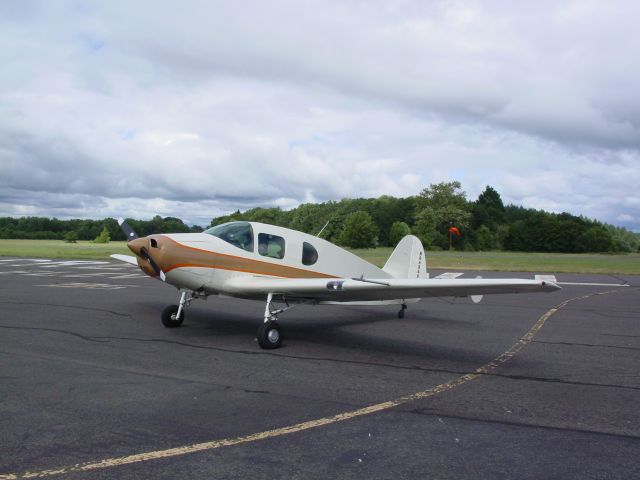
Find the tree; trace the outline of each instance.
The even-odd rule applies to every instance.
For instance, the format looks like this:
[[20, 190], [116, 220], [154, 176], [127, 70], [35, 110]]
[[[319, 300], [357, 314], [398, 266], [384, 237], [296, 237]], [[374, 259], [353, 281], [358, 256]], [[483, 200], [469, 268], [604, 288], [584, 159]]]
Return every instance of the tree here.
[[442, 248], [448, 248], [448, 230], [452, 225], [462, 230], [469, 226], [471, 215], [469, 204], [466, 199], [466, 193], [461, 190], [461, 182], [455, 181], [446, 183], [432, 184], [427, 188], [423, 189], [416, 199], [416, 217], [415, 231], [425, 246], [437, 245]]
[[486, 225], [481, 225], [475, 232], [475, 249], [483, 251], [484, 250], [489, 250], [493, 249], [496, 242], [495, 236], [491, 231]]
[[490, 186], [486, 186], [485, 190], [480, 194], [477, 200], [473, 203], [472, 210], [472, 218], [471, 225], [473, 229], [478, 229], [481, 225], [485, 225], [494, 232], [497, 226], [506, 222], [505, 215], [505, 208], [498, 192]]
[[94, 243], [107, 243], [110, 241], [110, 237], [109, 232], [106, 226], [104, 226], [100, 234], [94, 239]]
[[76, 243], [78, 239], [78, 233], [75, 231], [69, 231], [64, 234], [64, 241], [68, 243]]
[[350, 248], [372, 248], [376, 246], [378, 229], [370, 215], [366, 212], [362, 211], [357, 211], [348, 215], [345, 220], [343, 229], [339, 237], [339, 243]]
[[584, 252], [597, 252], [595, 253], [613, 251], [614, 243], [610, 233], [604, 226], [594, 226], [590, 228], [579, 237], [578, 242]]
[[400, 241], [403, 238], [411, 233], [410, 228], [405, 222], [399, 221], [395, 221], [391, 226], [389, 232], [389, 246], [395, 247]]

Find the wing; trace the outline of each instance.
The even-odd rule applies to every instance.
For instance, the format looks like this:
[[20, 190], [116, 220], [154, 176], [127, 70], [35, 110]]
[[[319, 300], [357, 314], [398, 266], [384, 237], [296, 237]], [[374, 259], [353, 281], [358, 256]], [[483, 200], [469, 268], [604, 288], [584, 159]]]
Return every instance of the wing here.
[[110, 257], [118, 260], [124, 262], [134, 265], [138, 266], [138, 263], [136, 257], [128, 255], [115, 254], [111, 254]]
[[539, 292], [549, 292], [561, 289], [555, 283], [541, 280], [513, 279], [339, 279], [282, 279], [263, 277], [246, 277], [234, 277], [226, 282], [223, 289], [226, 293], [236, 296], [252, 298], [263, 298], [269, 293], [283, 296], [289, 299], [315, 300], [319, 302], [343, 302], [380, 301], [432, 297], [466, 296], [492, 294]]

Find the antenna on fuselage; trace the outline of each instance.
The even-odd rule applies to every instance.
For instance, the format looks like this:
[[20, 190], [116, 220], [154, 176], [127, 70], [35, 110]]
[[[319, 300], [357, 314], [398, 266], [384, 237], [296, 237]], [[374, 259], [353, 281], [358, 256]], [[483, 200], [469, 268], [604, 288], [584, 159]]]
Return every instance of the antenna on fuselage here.
[[319, 237], [331, 221], [332, 219], [331, 217], [325, 224], [322, 228], [318, 233], [316, 236]]

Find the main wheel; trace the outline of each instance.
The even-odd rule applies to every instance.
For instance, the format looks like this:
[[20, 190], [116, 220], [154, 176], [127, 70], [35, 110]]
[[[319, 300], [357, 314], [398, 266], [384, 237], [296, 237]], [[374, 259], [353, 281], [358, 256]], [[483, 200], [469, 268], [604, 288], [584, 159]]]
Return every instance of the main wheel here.
[[163, 323], [165, 327], [169, 328], [173, 328], [178, 327], [183, 323], [185, 316], [185, 311], [183, 307], [180, 317], [178, 319], [177, 314], [179, 309], [179, 305], [170, 305], [163, 310], [161, 318]]
[[282, 337], [279, 326], [276, 321], [269, 321], [264, 323], [259, 327], [257, 335], [258, 342], [261, 348], [266, 349], [273, 349], [281, 347]]

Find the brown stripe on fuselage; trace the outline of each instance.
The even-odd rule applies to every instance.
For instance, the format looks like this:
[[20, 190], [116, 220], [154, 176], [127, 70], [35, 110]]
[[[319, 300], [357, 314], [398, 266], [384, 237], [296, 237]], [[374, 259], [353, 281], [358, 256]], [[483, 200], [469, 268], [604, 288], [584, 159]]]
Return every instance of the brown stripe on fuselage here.
[[335, 276], [309, 270], [252, 259], [200, 249], [182, 244], [164, 235], [159, 235], [152, 238], [161, 239], [160, 247], [161, 253], [156, 260], [160, 265], [163, 271], [167, 273], [174, 269], [184, 267], [194, 267], [220, 269], [287, 278], [338, 278]]

